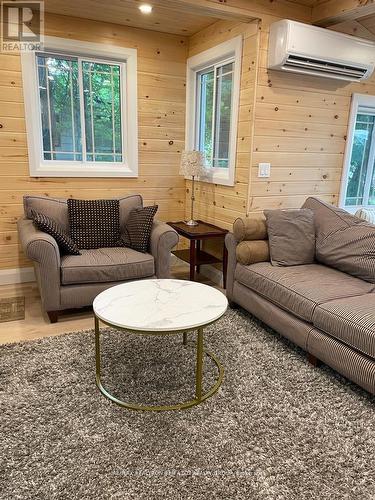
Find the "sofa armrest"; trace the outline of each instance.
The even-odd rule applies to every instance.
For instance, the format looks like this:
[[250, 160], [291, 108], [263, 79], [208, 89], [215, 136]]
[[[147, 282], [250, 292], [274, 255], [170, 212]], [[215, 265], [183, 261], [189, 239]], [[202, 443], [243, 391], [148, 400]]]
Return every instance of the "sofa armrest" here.
[[43, 306], [46, 311], [54, 311], [59, 309], [60, 303], [60, 254], [58, 246], [54, 238], [46, 233], [36, 228], [31, 220], [24, 218], [18, 221], [18, 229], [21, 245], [27, 257], [35, 262], [35, 269]]
[[227, 249], [228, 255], [227, 269], [226, 284], [226, 294], [229, 301], [232, 301], [233, 292], [234, 278], [235, 270], [237, 262], [236, 253], [236, 249], [239, 242], [236, 238], [233, 233], [227, 233], [225, 240], [225, 244]]
[[155, 273], [158, 278], [170, 278], [170, 263], [171, 251], [177, 244], [179, 239], [178, 234], [173, 228], [164, 222], [154, 221], [151, 233], [150, 242], [150, 250], [155, 260]]
[[17, 224], [21, 245], [26, 255], [29, 259], [37, 262], [40, 264], [45, 264], [48, 258], [51, 262], [55, 261], [55, 267], [60, 267], [60, 252], [56, 240], [48, 234], [36, 228], [33, 223], [32, 220], [24, 218], [19, 220]]

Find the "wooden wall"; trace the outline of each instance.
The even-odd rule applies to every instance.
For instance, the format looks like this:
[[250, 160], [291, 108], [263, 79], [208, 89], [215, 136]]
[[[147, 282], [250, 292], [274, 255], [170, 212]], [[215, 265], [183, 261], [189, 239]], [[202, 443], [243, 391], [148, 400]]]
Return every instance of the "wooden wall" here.
[[[218, 225], [224, 228], [230, 229], [235, 218], [245, 215], [248, 195], [249, 167], [251, 163], [252, 149], [252, 131], [254, 123], [253, 115], [256, 84], [258, 44], [258, 21], [247, 24], [228, 21], [219, 21], [189, 38], [189, 45], [188, 56], [190, 57], [241, 34], [243, 38], [240, 102], [238, 120], [235, 186], [224, 186], [202, 182], [196, 183], [195, 191], [196, 203], [195, 217]], [[187, 180], [186, 205], [186, 215], [189, 216], [191, 191], [191, 182]]]
[[184, 218], [185, 187], [183, 178], [178, 175], [180, 152], [184, 144], [185, 106], [185, 86], [187, 39], [181, 36], [165, 34], [99, 22], [54, 15], [46, 15], [46, 34], [50, 35], [137, 48], [138, 52], [139, 155], [140, 159], [139, 177], [135, 179], [77, 178], [30, 178], [29, 174], [21, 75], [20, 59], [18, 55], [0, 55], [0, 269], [21, 267], [30, 265], [20, 250], [17, 239], [16, 222], [23, 212], [22, 199], [24, 194], [40, 194], [59, 197], [100, 198], [141, 192], [147, 204], [159, 203], [158, 217], [164, 220]]
[[[257, 83], [255, 91], [256, 95], [254, 131], [254, 144], [251, 169], [248, 208], [250, 213], [268, 208], [298, 208], [310, 194], [316, 196], [334, 204], [338, 202], [351, 98], [353, 92], [375, 94], [375, 77], [367, 83], [350, 83], [327, 79], [267, 70], [268, 38], [270, 23], [279, 19], [265, 16], [260, 25], [259, 63]], [[270, 179], [259, 179], [257, 175], [259, 162], [268, 162], [272, 163]]]
[[[375, 77], [368, 82], [352, 84], [333, 80], [267, 70], [269, 24], [281, 18], [263, 15], [258, 24], [241, 25], [220, 21], [189, 38], [189, 57], [242, 32], [245, 40], [242, 65], [241, 95], [237, 149], [236, 186], [230, 187], [201, 183], [196, 186], [197, 216], [226, 228], [231, 228], [236, 216], [255, 216], [265, 208], [299, 208], [309, 195], [317, 196], [334, 204], [338, 202], [352, 92], [375, 94]], [[258, 178], [258, 162], [271, 162], [271, 177], [264, 179]], [[186, 215], [190, 206], [190, 182], [187, 182]]]

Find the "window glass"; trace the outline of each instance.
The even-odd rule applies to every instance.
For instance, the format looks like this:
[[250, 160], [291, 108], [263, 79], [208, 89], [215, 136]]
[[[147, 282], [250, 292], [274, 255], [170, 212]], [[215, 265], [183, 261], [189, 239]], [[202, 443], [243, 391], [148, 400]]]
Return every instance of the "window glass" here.
[[111, 162], [122, 161], [121, 127], [120, 86], [120, 67], [116, 65], [102, 64], [92, 62], [84, 61], [82, 70], [83, 76], [84, 109], [85, 119], [86, 141], [86, 151], [89, 161], [109, 161]]
[[46, 56], [38, 56], [38, 69], [40, 101], [44, 160], [82, 160], [82, 152], [78, 84], [78, 63], [76, 59], [44, 55]]
[[[43, 150], [43, 160], [102, 162], [123, 162], [121, 100], [121, 69], [119, 64], [105, 63], [94, 61], [85, 60], [75, 57], [46, 54], [38, 54], [37, 59]], [[80, 100], [83, 95], [83, 104]]]
[[198, 110], [197, 109], [198, 122], [197, 133], [198, 137], [197, 144], [199, 150], [204, 152], [206, 157], [207, 166], [218, 168], [229, 168], [229, 151], [232, 105], [233, 79], [234, 62], [224, 64], [213, 67], [198, 73], [198, 93], [199, 99], [197, 100]]
[[213, 114], [214, 92], [214, 70], [211, 69], [204, 72], [199, 75], [200, 99], [199, 122], [198, 128], [199, 132], [199, 150], [205, 153], [206, 158], [208, 162], [212, 162], [213, 150]]
[[347, 184], [347, 188], [345, 202], [345, 206], [358, 206], [362, 205], [375, 204], [374, 195], [374, 128], [375, 116], [371, 114], [358, 113], [357, 115], [349, 170]]
[[233, 63], [217, 68], [216, 101], [215, 147], [213, 166], [216, 167], [228, 168], [229, 154], [230, 125], [231, 117], [232, 90], [233, 76]]

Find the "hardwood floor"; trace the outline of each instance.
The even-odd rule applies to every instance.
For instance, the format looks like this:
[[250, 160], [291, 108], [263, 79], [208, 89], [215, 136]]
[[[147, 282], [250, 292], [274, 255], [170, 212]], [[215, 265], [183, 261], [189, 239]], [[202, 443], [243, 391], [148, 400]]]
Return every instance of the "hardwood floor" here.
[[[38, 289], [36, 283], [24, 283], [26, 284], [8, 285], [0, 286], [0, 297], [6, 297], [25, 296], [25, 320], [20, 320], [0, 323], [0, 344], [34, 339], [93, 328], [93, 318], [92, 311], [88, 308], [84, 310], [77, 310], [61, 314], [57, 323], [51, 324], [48, 319], [47, 315], [42, 313], [40, 299]], [[189, 270], [187, 266], [172, 267], [172, 276], [179, 279], [189, 279]], [[208, 284], [213, 285], [208, 279], [199, 274], [197, 279], [201, 282]]]

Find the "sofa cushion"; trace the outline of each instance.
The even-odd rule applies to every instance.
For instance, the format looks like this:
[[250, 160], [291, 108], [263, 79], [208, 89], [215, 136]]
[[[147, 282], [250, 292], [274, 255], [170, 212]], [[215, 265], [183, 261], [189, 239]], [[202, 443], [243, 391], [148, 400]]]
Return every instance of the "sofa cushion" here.
[[314, 211], [307, 209], [299, 209], [295, 210], [265, 210], [264, 212], [266, 219], [271, 260], [271, 263], [276, 266], [290, 266], [308, 264], [314, 263], [315, 258], [315, 240]]
[[280, 307], [305, 320], [312, 323], [314, 311], [317, 305], [336, 299], [365, 294], [374, 290], [374, 285], [358, 279], [331, 268], [318, 264], [314, 264], [286, 267], [276, 267], [269, 263], [264, 262], [246, 266], [236, 264], [235, 279], [261, 295]]
[[316, 239], [316, 259], [320, 262], [367, 281], [371, 283], [375, 283], [375, 226], [354, 216], [343, 210], [323, 202], [315, 198], [308, 198], [303, 207], [312, 209], [315, 213]]
[[314, 326], [350, 346], [375, 359], [375, 294], [371, 293], [364, 296], [358, 296], [331, 301], [320, 305], [314, 310], [313, 321]]
[[104, 282], [117, 281], [147, 277], [154, 275], [154, 259], [152, 255], [148, 254], [143, 254], [128, 248], [120, 247], [86, 250], [81, 250], [81, 255], [77, 256], [63, 256], [61, 260], [61, 281], [63, 285], [71, 284]]

